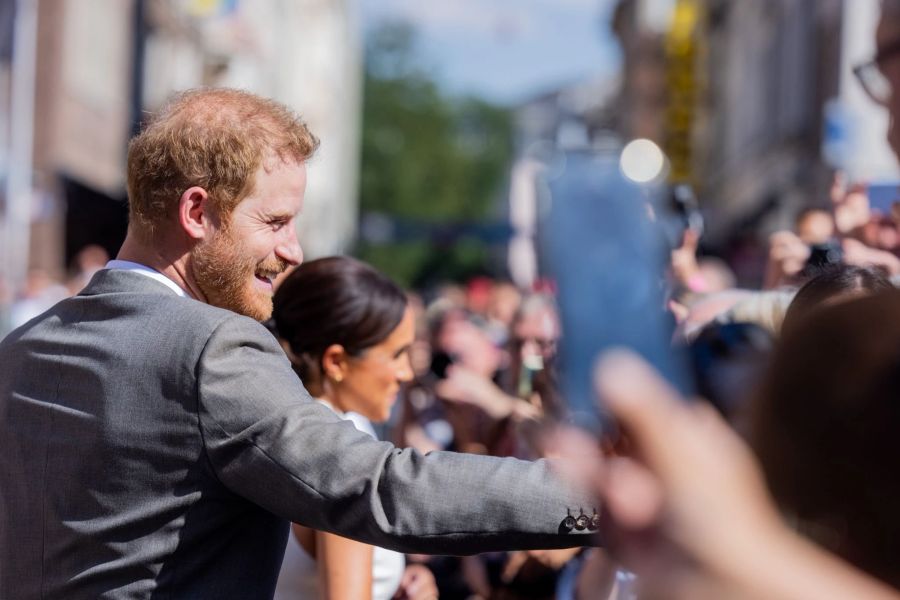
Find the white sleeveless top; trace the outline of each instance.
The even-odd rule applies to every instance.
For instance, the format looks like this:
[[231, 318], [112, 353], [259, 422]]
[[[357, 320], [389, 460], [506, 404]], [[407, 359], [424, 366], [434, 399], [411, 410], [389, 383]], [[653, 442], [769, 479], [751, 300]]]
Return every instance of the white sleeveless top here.
[[[319, 585], [316, 561], [303, 548], [291, 531], [273, 600], [319, 600]], [[390, 600], [398, 588], [405, 568], [405, 558], [403, 554], [375, 546], [373, 553], [373, 585], [372, 596], [373, 600]], [[372, 424], [364, 417], [355, 413], [342, 413], [335, 411], [341, 418], [350, 421], [360, 430], [376, 438]], [[334, 410], [330, 404], [320, 401], [323, 404]]]

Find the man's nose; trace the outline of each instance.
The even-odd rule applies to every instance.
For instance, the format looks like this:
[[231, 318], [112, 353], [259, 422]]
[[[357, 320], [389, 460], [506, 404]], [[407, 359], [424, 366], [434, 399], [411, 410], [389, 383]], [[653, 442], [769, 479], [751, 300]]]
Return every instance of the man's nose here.
[[285, 238], [275, 249], [277, 256], [291, 265], [296, 266], [302, 263], [303, 257], [303, 253], [297, 235], [296, 229], [290, 226]]

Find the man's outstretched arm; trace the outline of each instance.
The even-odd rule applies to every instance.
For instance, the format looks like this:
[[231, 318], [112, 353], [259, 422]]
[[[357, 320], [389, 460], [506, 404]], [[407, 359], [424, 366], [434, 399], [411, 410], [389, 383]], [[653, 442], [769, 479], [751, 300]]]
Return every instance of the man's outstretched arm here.
[[310, 398], [277, 343], [265, 329], [248, 319], [238, 317], [226, 319], [210, 336], [197, 367], [200, 424], [208, 456], [220, 481], [234, 492], [287, 519], [312, 527], [404, 552], [447, 554], [466, 554], [503, 549], [554, 548], [589, 544], [596, 504], [588, 494], [577, 492], [552, 474], [546, 461], [528, 462], [515, 459], [478, 456], [446, 452], [420, 453], [373, 440]]

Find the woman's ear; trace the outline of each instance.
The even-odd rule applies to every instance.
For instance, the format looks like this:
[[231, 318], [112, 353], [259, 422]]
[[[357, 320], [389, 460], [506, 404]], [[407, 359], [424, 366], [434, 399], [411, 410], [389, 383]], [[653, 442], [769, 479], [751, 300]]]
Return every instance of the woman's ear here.
[[347, 364], [348, 354], [342, 345], [338, 344], [332, 344], [326, 348], [322, 355], [321, 361], [323, 373], [326, 379], [339, 384], [347, 374]]

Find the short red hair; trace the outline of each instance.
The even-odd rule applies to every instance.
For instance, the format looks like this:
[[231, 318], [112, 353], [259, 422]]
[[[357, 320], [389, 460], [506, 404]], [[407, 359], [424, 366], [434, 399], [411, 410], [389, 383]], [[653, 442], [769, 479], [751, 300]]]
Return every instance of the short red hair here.
[[303, 162], [315, 153], [319, 142], [300, 118], [283, 104], [241, 90], [218, 88], [207, 88], [182, 92], [170, 100], [129, 144], [127, 166], [130, 226], [144, 240], [153, 240], [164, 223], [173, 215], [182, 192], [194, 185], [204, 188], [222, 215], [228, 215], [240, 201], [253, 191], [256, 172], [269, 156], [285, 161]]

